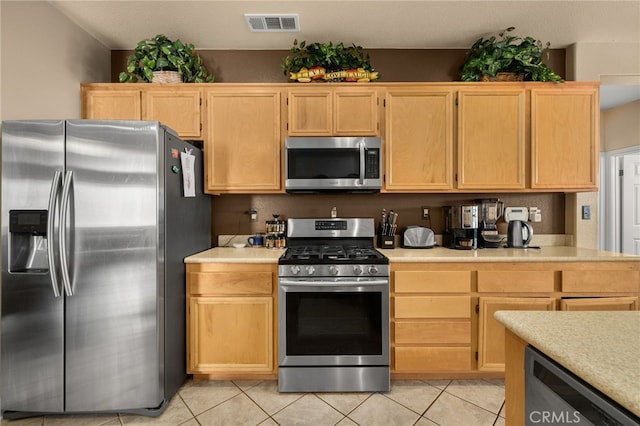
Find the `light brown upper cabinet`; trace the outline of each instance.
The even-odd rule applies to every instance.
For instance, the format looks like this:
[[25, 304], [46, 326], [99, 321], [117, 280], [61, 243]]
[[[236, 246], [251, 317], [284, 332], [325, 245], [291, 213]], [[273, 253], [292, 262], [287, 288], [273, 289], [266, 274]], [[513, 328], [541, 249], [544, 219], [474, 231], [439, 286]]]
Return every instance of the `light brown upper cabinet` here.
[[532, 173], [531, 188], [541, 189], [596, 190], [598, 183], [599, 128], [599, 90], [592, 84], [585, 84], [583, 88], [559, 84], [552, 88], [532, 88], [531, 93], [531, 167]]
[[141, 90], [132, 89], [122, 90], [114, 90], [123, 86], [119, 85], [101, 85], [96, 87], [89, 85], [81, 85], [81, 92], [82, 101], [81, 106], [81, 116], [85, 119], [94, 119], [98, 120], [102, 119], [119, 120], [139, 120], [142, 118], [141, 105]]
[[148, 83], [130, 84], [115, 83], [113, 84], [85, 84], [81, 85], [82, 99], [82, 118], [95, 119], [128, 120], [149, 120], [158, 121], [176, 131], [180, 137], [187, 139], [202, 139], [201, 89], [192, 85], [180, 84], [152, 84]]
[[407, 86], [399, 89], [388, 89], [385, 94], [385, 179], [384, 190], [389, 191], [414, 192], [449, 189], [453, 188], [453, 113], [454, 91], [449, 88], [428, 88]]
[[327, 85], [309, 86], [302, 88], [292, 88], [287, 91], [288, 117], [288, 136], [375, 136], [379, 134], [378, 113], [378, 97], [376, 88], [366, 87], [355, 87], [342, 82], [343, 87], [335, 87]]
[[205, 91], [206, 109], [205, 168], [206, 181], [205, 191], [211, 193], [266, 193], [279, 192], [281, 188], [281, 128], [280, 124], [281, 108], [281, 89], [264, 86], [241, 85], [213, 86]]
[[144, 120], [157, 120], [175, 130], [182, 138], [193, 139], [202, 139], [201, 108], [201, 89], [195, 89], [187, 90], [183, 87], [179, 90], [175, 89], [163, 90], [151, 90], [142, 92], [142, 116]]
[[458, 94], [457, 181], [457, 188], [462, 189], [486, 190], [525, 189], [525, 89], [511, 89], [483, 88], [479, 85], [473, 88], [460, 90]]

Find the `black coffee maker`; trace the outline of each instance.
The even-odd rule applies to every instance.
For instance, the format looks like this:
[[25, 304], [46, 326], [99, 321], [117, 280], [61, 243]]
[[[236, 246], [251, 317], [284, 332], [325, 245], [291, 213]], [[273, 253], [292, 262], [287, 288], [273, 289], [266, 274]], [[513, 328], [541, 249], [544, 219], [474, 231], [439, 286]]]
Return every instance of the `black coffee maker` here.
[[444, 206], [445, 224], [445, 229], [443, 232], [443, 246], [454, 249], [467, 250], [472, 250], [478, 247], [478, 205], [456, 205], [454, 206]]

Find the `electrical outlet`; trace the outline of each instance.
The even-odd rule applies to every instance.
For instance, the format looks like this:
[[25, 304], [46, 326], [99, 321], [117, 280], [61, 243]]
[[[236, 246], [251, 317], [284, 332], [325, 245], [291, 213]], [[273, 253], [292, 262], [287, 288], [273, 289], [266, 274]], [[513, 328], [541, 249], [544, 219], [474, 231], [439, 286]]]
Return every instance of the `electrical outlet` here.
[[422, 207], [422, 215], [423, 219], [429, 219], [430, 217], [429, 212], [429, 208], [427, 207]]
[[530, 207], [529, 210], [529, 221], [532, 222], [541, 222], [541, 211], [539, 208], [535, 207]]
[[258, 213], [257, 209], [253, 208], [252, 208], [246, 212], [249, 214], [251, 223], [252, 222], [257, 222], [258, 220]]
[[591, 212], [590, 205], [583, 205], [582, 208], [582, 219], [585, 220], [590, 220], [591, 218]]

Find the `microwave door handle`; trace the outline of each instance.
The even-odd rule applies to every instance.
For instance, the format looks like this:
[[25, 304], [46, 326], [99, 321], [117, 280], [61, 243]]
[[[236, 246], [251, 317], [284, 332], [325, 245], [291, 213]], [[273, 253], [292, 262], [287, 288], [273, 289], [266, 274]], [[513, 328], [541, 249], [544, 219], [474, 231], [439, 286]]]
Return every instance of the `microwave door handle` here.
[[360, 164], [359, 171], [360, 176], [359, 180], [359, 184], [364, 185], [365, 173], [365, 145], [364, 141], [360, 141], [359, 143], [360, 159], [359, 166]]

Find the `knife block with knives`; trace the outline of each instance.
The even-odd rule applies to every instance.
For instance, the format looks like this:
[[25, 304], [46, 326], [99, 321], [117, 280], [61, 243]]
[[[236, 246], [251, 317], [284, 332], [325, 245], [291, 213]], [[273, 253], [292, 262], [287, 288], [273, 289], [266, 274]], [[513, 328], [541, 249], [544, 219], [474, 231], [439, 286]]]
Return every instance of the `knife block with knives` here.
[[382, 209], [382, 213], [380, 225], [379, 240], [379, 247], [385, 249], [383, 248], [388, 248], [392, 249], [395, 248], [395, 241], [394, 239], [397, 228], [397, 220], [398, 214], [391, 209], [387, 215], [386, 209]]

